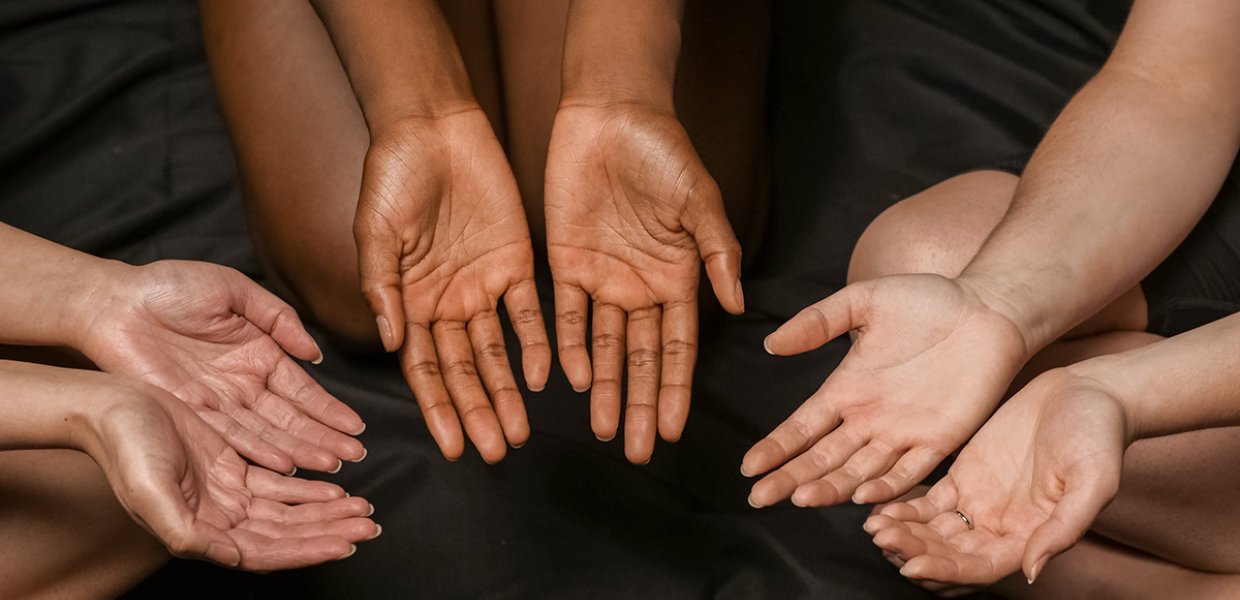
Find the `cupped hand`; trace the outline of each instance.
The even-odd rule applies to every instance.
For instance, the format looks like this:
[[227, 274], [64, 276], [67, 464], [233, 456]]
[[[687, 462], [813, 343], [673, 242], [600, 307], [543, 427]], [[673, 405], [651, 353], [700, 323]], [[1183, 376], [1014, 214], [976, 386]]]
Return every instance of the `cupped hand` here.
[[[914, 579], [948, 583], [989, 584], [1020, 569], [1032, 582], [1049, 559], [1076, 544], [1118, 491], [1124, 452], [1128, 444], [1127, 416], [1117, 396], [1093, 380], [1074, 377], [1059, 369], [1038, 377], [1004, 405], [967, 444], [947, 474], [924, 497], [883, 507], [865, 523], [875, 542], [901, 564], [901, 574]], [[964, 514], [974, 526], [970, 529], [956, 511]]]
[[781, 356], [809, 351], [849, 331], [857, 331], [855, 341], [842, 362], [817, 391], [783, 423], [751, 449], [743, 459], [742, 472], [750, 477], [776, 469], [752, 486], [750, 503], [761, 508], [789, 497], [799, 506], [824, 506], [852, 500], [859, 503], [886, 502], [909, 490], [973, 434], [993, 411], [1026, 358], [1024, 339], [1010, 320], [990, 308], [981, 298], [981, 292], [956, 280], [927, 274], [893, 276], [855, 283], [799, 313], [766, 339], [767, 351]]
[[362, 445], [350, 435], [360, 433], [365, 425], [354, 411], [324, 390], [289, 355], [307, 361], [321, 360], [321, 353], [292, 308], [235, 270], [205, 263], [180, 261], [164, 261], [125, 270], [111, 281], [89, 324], [82, 350], [104, 371], [135, 378], [165, 389], [187, 403], [238, 452], [261, 465], [286, 474], [296, 466], [323, 471], [339, 470], [342, 460], [360, 460], [366, 454]]
[[477, 108], [433, 118], [406, 119], [375, 138], [366, 158], [361, 195], [354, 228], [359, 249], [362, 290], [377, 317], [381, 337], [389, 352], [398, 348], [403, 369], [431, 433], [446, 458], [456, 459], [464, 452], [463, 428], [486, 461], [495, 462], [505, 457], [506, 443], [518, 448], [528, 440], [529, 428], [525, 408], [508, 360], [496, 304], [501, 296], [522, 347], [522, 362], [527, 387], [537, 392], [544, 387], [552, 359], [534, 282], [533, 256], [530, 236], [514, 178], [484, 112]]
[[[716, 296], [727, 311], [738, 314], [744, 309], [740, 281], [740, 248], [727, 219], [718, 187], [701, 162], [675, 116], [632, 105], [597, 106], [564, 105], [557, 113], [552, 135], [546, 175], [546, 211], [550, 264], [555, 285], [556, 323], [560, 361], [573, 388], [580, 391], [591, 387], [591, 428], [598, 438], [610, 441], [618, 429], [621, 410], [621, 382], [627, 366], [627, 401], [625, 411], [625, 452], [630, 461], [643, 464], [651, 458], [656, 432], [668, 442], [679, 439], [687, 418], [698, 337], [697, 293], [702, 260]], [[592, 299], [592, 363], [586, 348], [587, 319]]]
[[351, 556], [355, 543], [376, 537], [381, 530], [369, 517], [374, 509], [361, 497], [348, 497], [338, 485], [289, 477], [246, 462], [184, 403], [155, 386], [134, 382], [117, 394], [93, 425], [94, 438], [83, 446], [102, 468], [114, 493], [131, 517], [162, 541], [175, 556], [211, 561], [226, 566], [255, 571], [296, 568]]

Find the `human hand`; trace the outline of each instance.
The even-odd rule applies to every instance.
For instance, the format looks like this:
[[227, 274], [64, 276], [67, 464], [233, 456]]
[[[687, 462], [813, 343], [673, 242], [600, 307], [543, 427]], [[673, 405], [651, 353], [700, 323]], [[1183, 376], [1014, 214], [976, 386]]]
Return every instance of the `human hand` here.
[[511, 170], [483, 112], [473, 108], [434, 118], [406, 119], [374, 139], [367, 157], [355, 227], [363, 292], [376, 315], [384, 346], [390, 351], [400, 348], [402, 368], [421, 408], [429, 430], [445, 456], [453, 461], [464, 452], [461, 424], [485, 460], [494, 463], [505, 457], [506, 443], [519, 448], [529, 437], [527, 415], [507, 358], [496, 302], [503, 295], [508, 315], [522, 345], [522, 362], [527, 387], [538, 392], [546, 383], [551, 356], [533, 277], [533, 255], [526, 220]]
[[125, 267], [102, 283], [103, 292], [83, 330], [82, 351], [103, 370], [137, 379], [167, 390], [189, 405], [239, 453], [263, 466], [282, 473], [290, 473], [296, 466], [323, 471], [339, 470], [342, 459], [356, 461], [366, 456], [362, 444], [347, 434], [359, 434], [365, 426], [354, 411], [320, 387], [288, 354], [303, 360], [321, 360], [321, 353], [291, 307], [233, 269], [198, 262], [162, 261], [142, 267]]
[[[1092, 378], [1077, 377], [1062, 369], [1042, 374], [1007, 402], [963, 449], [946, 477], [933, 486], [923, 498], [883, 506], [864, 524], [876, 544], [888, 552], [907, 578], [943, 583], [990, 584], [1021, 568], [1032, 583], [1049, 559], [1075, 545], [1118, 492], [1124, 452], [1130, 441], [1127, 414], [1118, 396]], [[965, 514], [972, 526], [968, 526], [956, 511]]]
[[789, 355], [809, 351], [853, 329], [858, 333], [849, 353], [816, 393], [744, 457], [741, 472], [751, 477], [778, 468], [752, 486], [750, 503], [761, 508], [789, 497], [799, 506], [833, 505], [850, 499], [861, 504], [894, 499], [925, 477], [942, 459], [965, 442], [990, 415], [1026, 358], [1023, 337], [1013, 324], [982, 301], [981, 291], [958, 280], [924, 274], [891, 276], [852, 284], [795, 316], [767, 338], [765, 345], [772, 354]]
[[212, 561], [225, 566], [254, 571], [296, 568], [348, 557], [355, 551], [354, 543], [376, 537], [381, 530], [369, 517], [374, 510], [364, 498], [349, 497], [335, 484], [292, 478], [246, 462], [184, 403], [156, 386], [134, 383], [110, 386], [116, 391], [85, 401], [96, 404], [86, 440], [80, 445], [102, 468], [116, 497], [133, 519], [162, 541], [175, 556]]
[[[740, 248], [727, 219], [717, 185], [702, 164], [676, 117], [634, 105], [589, 106], [565, 105], [557, 112], [548, 159], [545, 197], [550, 264], [555, 284], [556, 323], [560, 361], [572, 386], [579, 391], [591, 388], [591, 428], [598, 438], [609, 441], [618, 431], [621, 407], [621, 378], [627, 362], [628, 394], [625, 416], [625, 452], [630, 462], [649, 462], [657, 433], [667, 441], [679, 440], [688, 414], [698, 338], [697, 292], [702, 261], [722, 307], [736, 315], [744, 310], [740, 281]], [[593, 298], [593, 370], [585, 345], [589, 299]]]

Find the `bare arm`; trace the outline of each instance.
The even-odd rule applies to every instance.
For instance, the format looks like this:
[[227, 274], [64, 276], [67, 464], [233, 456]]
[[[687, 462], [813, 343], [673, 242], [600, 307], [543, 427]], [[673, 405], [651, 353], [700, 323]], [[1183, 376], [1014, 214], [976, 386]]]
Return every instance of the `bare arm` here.
[[1096, 77], [1071, 101], [1041, 143], [1019, 184], [1011, 209], [960, 277], [994, 293], [995, 307], [1009, 316], [1022, 331], [1029, 352], [1037, 351], [1138, 283], [1182, 241], [1213, 200], [1240, 146], [1240, 55], [1235, 50], [1234, 33], [1240, 25], [1240, 5], [1226, 0], [1179, 2], [1138, 1], [1111, 58]]

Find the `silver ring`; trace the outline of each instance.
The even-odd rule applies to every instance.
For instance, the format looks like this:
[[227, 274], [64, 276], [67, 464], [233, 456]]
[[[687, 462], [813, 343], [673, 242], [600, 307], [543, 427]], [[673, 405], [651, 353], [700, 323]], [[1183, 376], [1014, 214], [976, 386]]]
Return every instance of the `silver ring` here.
[[966, 515], [960, 511], [956, 509], [955, 513], [966, 525], [969, 531], [974, 530], [974, 526], [970, 519]]

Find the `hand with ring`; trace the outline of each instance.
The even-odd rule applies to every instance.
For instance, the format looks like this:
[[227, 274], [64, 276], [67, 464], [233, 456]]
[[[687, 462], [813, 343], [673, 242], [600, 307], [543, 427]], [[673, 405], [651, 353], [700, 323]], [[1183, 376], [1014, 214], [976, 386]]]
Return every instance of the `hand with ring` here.
[[990, 584], [1020, 569], [1030, 581], [1036, 578], [1051, 558], [1076, 544], [1118, 491], [1124, 452], [1130, 440], [1127, 414], [1117, 395], [1094, 380], [1073, 375], [1070, 368], [1050, 371], [1037, 378], [1004, 405], [963, 449], [948, 473], [921, 498], [879, 507], [864, 526], [904, 576], [931, 586], [945, 583]]

